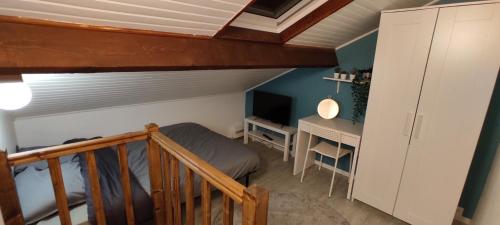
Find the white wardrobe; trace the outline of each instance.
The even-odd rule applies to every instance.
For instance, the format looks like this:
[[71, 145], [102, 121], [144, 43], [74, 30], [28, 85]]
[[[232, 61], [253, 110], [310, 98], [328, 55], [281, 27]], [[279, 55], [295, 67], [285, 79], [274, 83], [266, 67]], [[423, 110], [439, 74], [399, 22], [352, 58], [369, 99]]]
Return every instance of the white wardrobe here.
[[411, 224], [431, 225], [442, 225], [451, 224], [453, 219], [484, 120], [495, 83], [500, 71], [500, 1], [490, 1], [383, 12], [378, 37], [373, 75], [354, 186], [353, 197]]

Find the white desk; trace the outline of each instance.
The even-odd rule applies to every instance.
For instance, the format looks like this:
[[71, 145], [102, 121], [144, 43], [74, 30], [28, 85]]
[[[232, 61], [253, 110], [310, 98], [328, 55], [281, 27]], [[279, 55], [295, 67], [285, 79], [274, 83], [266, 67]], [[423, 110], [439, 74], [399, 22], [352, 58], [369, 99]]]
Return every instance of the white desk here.
[[[293, 150], [294, 136], [297, 130], [293, 127], [285, 126], [278, 124], [253, 116], [244, 119], [244, 143], [247, 144], [249, 136], [254, 139], [258, 140], [265, 143], [269, 143], [274, 148], [283, 151], [283, 161], [288, 161], [290, 148], [291, 146]], [[279, 136], [268, 133], [263, 132], [258, 130], [257, 127], [260, 127], [280, 134], [284, 136], [284, 138]], [[272, 140], [267, 139], [263, 135], [265, 134], [272, 138]], [[249, 125], [252, 125], [252, 128], [250, 129]]]
[[[341, 134], [342, 144], [348, 145], [354, 147], [354, 154], [352, 168], [350, 172], [349, 186], [348, 189], [347, 198], [351, 200], [351, 194], [357, 162], [363, 127], [362, 123], [353, 124], [351, 120], [348, 120], [337, 118], [329, 120], [325, 120], [317, 115], [313, 115], [308, 117], [300, 119], [299, 122], [297, 136], [297, 140], [295, 148], [295, 157], [293, 174], [296, 175], [302, 172], [310, 134], [313, 134], [313, 138], [312, 143], [317, 142], [317, 137], [328, 139], [331, 139], [333, 132], [338, 132]], [[306, 164], [306, 168], [307, 168], [314, 164], [315, 156], [310, 155]], [[310, 152], [310, 154], [314, 154], [314, 152]]]

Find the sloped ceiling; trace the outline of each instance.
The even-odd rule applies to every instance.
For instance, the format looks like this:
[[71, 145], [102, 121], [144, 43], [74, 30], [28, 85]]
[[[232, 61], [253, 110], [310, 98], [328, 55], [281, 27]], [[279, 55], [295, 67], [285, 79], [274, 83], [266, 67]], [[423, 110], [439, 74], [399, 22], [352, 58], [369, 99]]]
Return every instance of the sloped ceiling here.
[[321, 21], [289, 41], [288, 44], [322, 47], [331, 48], [335, 48], [353, 39], [378, 27], [382, 10], [399, 9], [423, 6], [433, 0], [355, 0], [346, 6]]
[[64, 22], [122, 28], [127, 28], [199, 35], [212, 36], [218, 31], [244, 8], [251, 0], [130, 0], [14, 0], [0, 0], [0, 15], [17, 16]]
[[[230, 25], [271, 32], [279, 33], [290, 26], [315, 9], [320, 6], [328, 0], [302, 0], [288, 12], [276, 19], [270, 18], [248, 13], [243, 13], [237, 16], [252, 0], [102, 0], [0, 0], [0, 15], [24, 17], [55, 21], [121, 28], [127, 28], [185, 34], [213, 36], [235, 17], [238, 16]], [[377, 27], [381, 10], [405, 8], [423, 6], [433, 0], [355, 0], [346, 6], [292, 39], [287, 44], [321, 47], [334, 48]]]
[[227, 93], [239, 92], [265, 81], [284, 72], [289, 69], [247, 69], [243, 70], [208, 70], [186, 71], [158, 72], [118, 73], [72, 74], [23, 74], [23, 80], [32, 88], [33, 98], [30, 104], [22, 109], [10, 112], [15, 117], [27, 117], [108, 107], [178, 99]]

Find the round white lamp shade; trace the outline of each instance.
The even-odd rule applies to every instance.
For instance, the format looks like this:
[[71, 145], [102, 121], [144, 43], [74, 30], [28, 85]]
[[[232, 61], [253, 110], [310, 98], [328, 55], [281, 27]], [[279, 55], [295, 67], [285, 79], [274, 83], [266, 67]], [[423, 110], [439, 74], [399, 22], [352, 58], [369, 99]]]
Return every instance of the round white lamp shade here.
[[29, 104], [32, 98], [32, 93], [30, 87], [26, 84], [22, 82], [15, 82], [11, 83], [0, 83], [0, 109], [7, 110], [14, 110], [19, 109]]
[[324, 99], [318, 104], [317, 111], [320, 116], [325, 119], [330, 119], [334, 118], [338, 115], [339, 111], [339, 106], [337, 102], [332, 99]]

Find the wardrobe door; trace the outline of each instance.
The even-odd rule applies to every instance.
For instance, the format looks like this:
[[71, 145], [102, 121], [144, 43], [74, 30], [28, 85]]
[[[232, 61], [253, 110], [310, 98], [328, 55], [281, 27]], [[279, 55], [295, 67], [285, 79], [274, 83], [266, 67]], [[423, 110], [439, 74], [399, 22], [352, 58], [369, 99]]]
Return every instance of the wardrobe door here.
[[437, 9], [403, 12], [383, 13], [379, 30], [373, 75], [363, 133], [357, 170], [355, 179], [353, 197], [362, 201], [386, 212], [392, 214], [397, 194], [413, 122], [419, 97], [437, 14]]
[[500, 3], [455, 7], [449, 7], [440, 9], [426, 73], [423, 84], [415, 122], [394, 214], [397, 217], [412, 224], [431, 225], [451, 224], [454, 216], [487, 110], [500, 66]]

